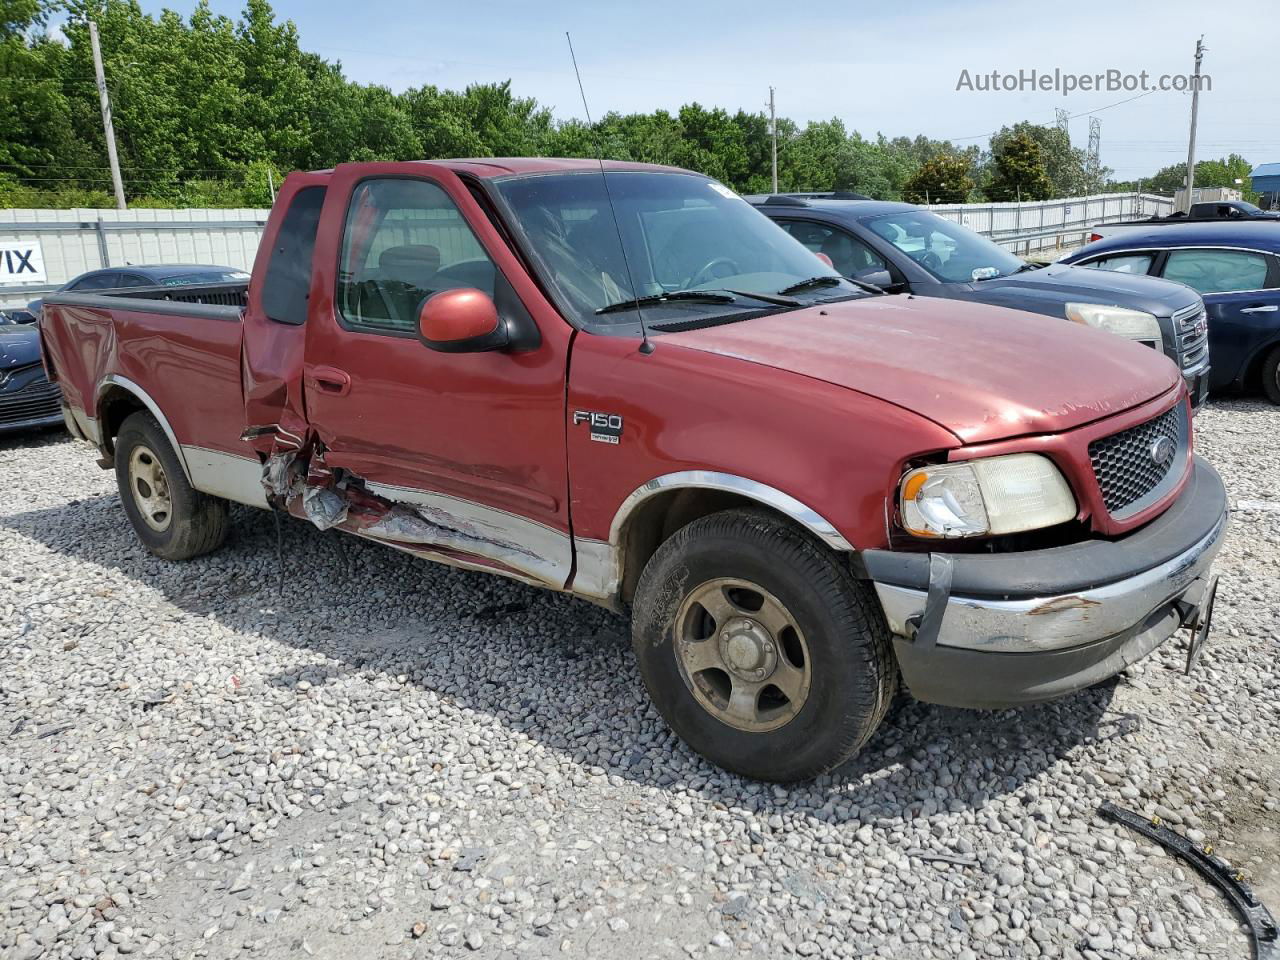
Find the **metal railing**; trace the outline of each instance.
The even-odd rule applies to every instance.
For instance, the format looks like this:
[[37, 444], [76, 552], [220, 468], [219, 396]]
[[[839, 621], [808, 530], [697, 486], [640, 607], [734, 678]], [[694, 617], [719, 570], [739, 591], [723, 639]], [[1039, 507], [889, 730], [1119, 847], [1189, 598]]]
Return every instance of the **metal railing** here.
[[1137, 193], [1115, 193], [1020, 203], [940, 204], [928, 206], [930, 211], [962, 225], [1018, 252], [1030, 253], [1037, 250], [1050, 249], [1086, 241], [1095, 226], [1167, 214], [1173, 211], [1173, 198]]

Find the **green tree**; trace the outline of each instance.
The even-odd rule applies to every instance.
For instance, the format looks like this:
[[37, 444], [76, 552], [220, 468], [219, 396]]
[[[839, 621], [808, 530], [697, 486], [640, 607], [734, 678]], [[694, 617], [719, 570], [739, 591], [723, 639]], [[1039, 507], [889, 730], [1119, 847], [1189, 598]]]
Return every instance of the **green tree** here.
[[918, 203], [964, 203], [976, 185], [971, 175], [972, 162], [969, 157], [950, 154], [941, 154], [926, 161], [908, 178], [903, 187], [903, 198], [909, 202]]
[[988, 198], [995, 201], [1034, 200], [1043, 200], [1051, 197], [1052, 187], [1045, 169], [1039, 145], [1023, 132], [1002, 141], [994, 155], [992, 175], [984, 190]]
[[[1253, 168], [1250, 162], [1238, 154], [1233, 153], [1226, 157], [1214, 160], [1201, 160], [1196, 163], [1194, 185], [1198, 187], [1222, 187], [1240, 190], [1244, 199], [1254, 201], [1258, 195], [1252, 190], [1249, 174]], [[1136, 190], [1140, 188], [1143, 192], [1171, 195], [1184, 186], [1186, 178], [1186, 166], [1184, 162], [1163, 167], [1151, 176], [1134, 181], [1118, 182], [1111, 185], [1120, 190]]]
[[1055, 126], [1047, 126], [1024, 121], [1003, 128], [990, 139], [991, 159], [1001, 153], [1007, 143], [1014, 138], [1023, 137], [1035, 143], [1039, 149], [1043, 165], [1051, 186], [1051, 197], [1081, 196], [1101, 189], [1102, 183], [1109, 171], [1104, 168], [1093, 177], [1087, 167], [1088, 158], [1086, 152], [1072, 146], [1068, 133]]

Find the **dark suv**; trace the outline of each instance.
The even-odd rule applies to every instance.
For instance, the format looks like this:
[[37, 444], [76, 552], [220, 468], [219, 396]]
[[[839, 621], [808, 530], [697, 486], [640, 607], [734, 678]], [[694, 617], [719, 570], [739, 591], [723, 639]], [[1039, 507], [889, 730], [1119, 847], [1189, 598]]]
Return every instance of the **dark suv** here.
[[1209, 364], [1206, 315], [1203, 300], [1189, 287], [1151, 277], [1122, 275], [1058, 264], [1043, 267], [1028, 263], [979, 234], [917, 206], [894, 202], [809, 195], [750, 196], [746, 199], [847, 277], [875, 284], [890, 291], [972, 301], [1018, 309], [1098, 327], [1160, 349], [1179, 365], [1197, 407], [1207, 397]]

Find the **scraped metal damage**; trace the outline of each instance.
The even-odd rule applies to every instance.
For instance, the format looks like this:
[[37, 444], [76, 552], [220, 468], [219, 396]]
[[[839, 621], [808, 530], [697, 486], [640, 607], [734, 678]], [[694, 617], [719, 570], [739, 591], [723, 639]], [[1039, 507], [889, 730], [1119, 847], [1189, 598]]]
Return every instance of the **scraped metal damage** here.
[[263, 465], [262, 482], [271, 508], [306, 518], [321, 531], [336, 527], [407, 549], [450, 552], [482, 556], [518, 569], [539, 558], [523, 545], [482, 532], [477, 524], [436, 507], [397, 502], [370, 492], [363, 478], [344, 468], [331, 468], [326, 461], [326, 447], [316, 436], [300, 437], [276, 424], [249, 428], [242, 436], [243, 441], [272, 439]]

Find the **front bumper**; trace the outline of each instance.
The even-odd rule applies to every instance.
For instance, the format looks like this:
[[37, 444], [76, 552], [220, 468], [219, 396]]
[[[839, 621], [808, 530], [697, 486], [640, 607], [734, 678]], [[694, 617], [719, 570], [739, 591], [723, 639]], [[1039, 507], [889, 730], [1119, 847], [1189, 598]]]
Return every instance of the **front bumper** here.
[[57, 384], [47, 380], [43, 370], [36, 364], [12, 371], [5, 377], [0, 377], [0, 433], [19, 431], [60, 424], [63, 420], [61, 409], [61, 393]]
[[1210, 366], [1206, 363], [1197, 369], [1183, 372], [1183, 378], [1188, 390], [1193, 413], [1198, 412], [1208, 399]]
[[1095, 540], [1045, 550], [1003, 554], [910, 554], [867, 550], [862, 556], [895, 638], [895, 649], [905, 682], [917, 699], [953, 706], [995, 708], [1047, 700], [1098, 683], [1148, 654], [1196, 616], [1209, 583], [1209, 569], [1226, 533], [1228, 506], [1225, 489], [1214, 468], [1197, 456], [1191, 480], [1169, 510], [1141, 529], [1115, 541]]

